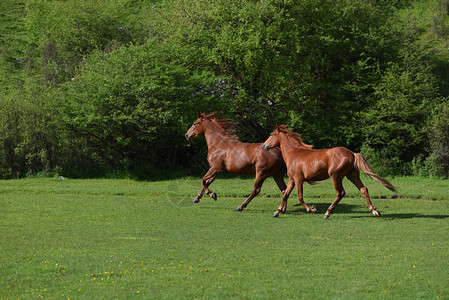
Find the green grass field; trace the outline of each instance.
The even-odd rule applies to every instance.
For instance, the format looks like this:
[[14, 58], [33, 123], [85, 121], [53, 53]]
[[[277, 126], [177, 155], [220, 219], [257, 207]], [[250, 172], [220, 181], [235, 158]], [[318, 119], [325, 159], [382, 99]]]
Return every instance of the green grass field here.
[[197, 205], [189, 202], [201, 189], [198, 177], [171, 181], [143, 182], [128, 180], [108, 180], [32, 179], [0, 181], [0, 299], [60, 299], [201, 298], [251, 299], [256, 298], [319, 298], [370, 299], [449, 298], [449, 181], [415, 178], [396, 178], [390, 179], [400, 190], [397, 196], [369, 178], [362, 178], [370, 191], [374, 204], [383, 215], [379, 219], [368, 212], [365, 200], [349, 182], [344, 182], [347, 193], [329, 220], [323, 220], [324, 212], [335, 197], [331, 182], [313, 186], [305, 186], [305, 202], [316, 205], [321, 214], [307, 214], [296, 199], [296, 191], [290, 196], [287, 214], [271, 218], [281, 200], [272, 178], [267, 180], [260, 195], [242, 212], [233, 211], [252, 189], [252, 178], [217, 179], [210, 188], [219, 195], [216, 202], [206, 196]]

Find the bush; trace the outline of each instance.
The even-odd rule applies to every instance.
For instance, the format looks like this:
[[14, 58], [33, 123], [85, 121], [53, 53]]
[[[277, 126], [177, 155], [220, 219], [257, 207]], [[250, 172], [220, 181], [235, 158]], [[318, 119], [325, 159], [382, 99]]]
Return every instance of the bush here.
[[58, 123], [59, 115], [51, 102], [47, 102], [46, 89], [38, 86], [34, 86], [25, 93], [11, 95], [3, 98], [0, 104], [0, 178], [9, 178], [28, 174], [41, 172], [48, 176], [56, 162], [55, 158], [58, 157], [58, 137], [60, 134], [60, 128]]
[[[259, 142], [265, 139], [276, 123], [287, 124], [317, 148], [345, 146], [355, 151], [362, 150], [382, 174], [436, 174], [447, 177], [444, 123], [444, 108], [433, 109], [447, 93], [447, 61], [445, 40], [447, 36], [447, 0], [431, 0], [439, 11], [427, 10], [428, 2], [404, 1], [345, 0], [325, 1], [306, 0], [214, 1], [57, 0], [53, 1], [39, 0], [16, 1], [8, 0], [0, 3], [4, 16], [0, 21], [0, 73], [0, 175], [6, 177], [59, 170], [66, 176], [104, 176], [110, 174], [146, 173], [181, 166], [199, 165], [198, 152], [204, 164], [204, 141], [200, 139], [187, 145], [182, 136], [195, 118], [197, 110], [208, 112], [216, 111], [236, 121], [243, 142]], [[431, 41], [425, 38], [432, 29], [432, 17], [436, 15]], [[421, 17], [419, 22], [407, 17], [410, 12]]]
[[[61, 94], [59, 102], [64, 112], [64, 121], [72, 140], [76, 141], [78, 150], [71, 148], [80, 159], [77, 164], [87, 159], [88, 165], [96, 166], [100, 173], [109, 173], [115, 170], [144, 173], [144, 168], [148, 169], [155, 166], [172, 168], [177, 165], [186, 163], [184, 133], [196, 117], [196, 111], [208, 107], [209, 99], [215, 99], [213, 94], [206, 92], [213, 89], [218, 80], [209, 73], [193, 74], [184, 68], [171, 62], [164, 54], [173, 50], [149, 41], [144, 45], [139, 45], [124, 47], [108, 53], [97, 52], [85, 60], [85, 64], [74, 79], [65, 85], [65, 92]], [[219, 107], [218, 102], [214, 107]]]
[[437, 107], [434, 111], [433, 116], [431, 123], [429, 135], [431, 148], [431, 157], [432, 175], [439, 176], [446, 178], [449, 178], [449, 103], [445, 102]]
[[370, 149], [381, 157], [385, 157], [389, 162], [388, 168], [397, 175], [408, 175], [411, 171], [408, 166], [419, 157], [428, 155], [429, 142], [427, 130], [427, 125], [431, 116], [432, 108], [441, 101], [438, 96], [437, 82], [424, 58], [415, 55], [421, 51], [412, 48], [404, 49], [403, 58], [400, 62], [394, 63], [384, 72], [380, 81], [374, 86], [373, 101], [371, 107], [361, 114], [362, 118], [364, 139], [364, 149]]

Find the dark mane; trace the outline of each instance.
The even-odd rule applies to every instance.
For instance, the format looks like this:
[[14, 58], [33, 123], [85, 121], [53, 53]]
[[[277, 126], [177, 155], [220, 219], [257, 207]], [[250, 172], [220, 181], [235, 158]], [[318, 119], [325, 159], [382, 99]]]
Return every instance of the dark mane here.
[[215, 113], [211, 113], [209, 116], [203, 113], [201, 115], [203, 118], [213, 122], [224, 134], [236, 140], [239, 140], [239, 138], [235, 133], [235, 122], [229, 119], [225, 118], [219, 118]]
[[279, 131], [284, 133], [299, 147], [303, 147], [312, 149], [313, 147], [313, 145], [306, 144], [300, 135], [301, 134], [299, 134], [288, 129], [286, 125], [279, 125], [277, 128]]

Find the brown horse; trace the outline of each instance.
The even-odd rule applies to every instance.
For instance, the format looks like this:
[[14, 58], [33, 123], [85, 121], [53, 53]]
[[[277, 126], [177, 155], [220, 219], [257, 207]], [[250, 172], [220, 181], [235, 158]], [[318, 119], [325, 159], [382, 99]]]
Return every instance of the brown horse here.
[[198, 203], [204, 192], [216, 201], [217, 195], [208, 188], [209, 186], [220, 173], [225, 171], [237, 174], [256, 174], [253, 190], [247, 199], [235, 209], [239, 211], [243, 210], [253, 198], [259, 194], [264, 180], [269, 177], [273, 177], [282, 193], [286, 187], [283, 177], [286, 173], [286, 167], [279, 148], [274, 148], [269, 151], [264, 151], [261, 143], [243, 143], [239, 141], [238, 137], [234, 135], [231, 127], [232, 123], [227, 120], [217, 118], [215, 113], [208, 115], [202, 113], [198, 113], [198, 117], [185, 135], [186, 139], [194, 138], [204, 134], [208, 148], [208, 153], [207, 158], [210, 168], [201, 181], [202, 189], [199, 193], [191, 202]]
[[289, 130], [286, 125], [276, 126], [276, 130], [274, 130], [264, 144], [264, 149], [268, 150], [273, 147], [280, 146], [285, 163], [287, 167], [287, 172], [289, 179], [286, 190], [283, 195], [281, 204], [273, 216], [276, 217], [285, 212], [287, 204], [287, 200], [294, 186], [296, 185], [298, 200], [308, 212], [318, 212], [314, 207], [309, 207], [303, 200], [303, 181], [321, 181], [331, 177], [332, 182], [337, 193], [335, 201], [330, 205], [323, 219], [327, 219], [341, 199], [345, 196], [345, 192], [342, 183], [345, 176], [358, 188], [367, 201], [370, 211], [376, 216], [380, 216], [379, 211], [372, 205], [367, 189], [360, 180], [360, 170], [367, 174], [387, 188], [395, 192], [397, 191], [392, 184], [375, 173], [361, 154], [353, 152], [345, 148], [341, 147], [317, 150], [313, 149], [311, 145], [305, 144], [299, 134]]

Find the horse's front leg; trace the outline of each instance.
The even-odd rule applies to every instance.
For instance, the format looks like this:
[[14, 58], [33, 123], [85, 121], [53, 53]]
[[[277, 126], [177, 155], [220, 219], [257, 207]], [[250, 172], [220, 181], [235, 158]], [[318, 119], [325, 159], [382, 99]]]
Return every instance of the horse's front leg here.
[[285, 191], [282, 198], [282, 201], [279, 207], [275, 213], [274, 212], [273, 217], [278, 217], [280, 213], [284, 213], [286, 212], [287, 202], [289, 196], [293, 189], [295, 184], [294, 182], [295, 181], [290, 178], [289, 179], [286, 190]]
[[[198, 194], [191, 202], [194, 203], [199, 203], [201, 198], [202, 198], [203, 194], [204, 194], [205, 190], [203, 187], [200, 192]], [[206, 185], [210, 185], [211, 182], [206, 182]]]
[[314, 205], [309, 206], [304, 202], [303, 197], [303, 180], [298, 180], [296, 183], [297, 191], [297, 195], [299, 203], [305, 208], [307, 212], [314, 213], [318, 213], [318, 211]]
[[[194, 203], [199, 203], [205, 191], [205, 190], [204, 186], [201, 191], [198, 194], [191, 202]], [[212, 183], [213, 179], [211, 180], [207, 181], [204, 183], [208, 186]]]
[[208, 188], [211, 183], [213, 182], [220, 172], [215, 169], [216, 168], [211, 167], [208, 172], [204, 175], [201, 182], [203, 187], [203, 190], [205, 193], [216, 201], [217, 199], [217, 194], [213, 192]]
[[201, 198], [202, 198], [203, 195], [205, 190], [204, 189], [203, 187], [200, 192], [198, 194], [191, 202], [194, 203], [199, 203]]
[[273, 179], [274, 179], [278, 187], [283, 195], [286, 189], [286, 185], [284, 181], [284, 178], [285, 172], [282, 172], [282, 171], [277, 174], [273, 175]]
[[[213, 176], [211, 176], [213, 172], [211, 167], [206, 174], [203, 177], [201, 181], [202, 185], [203, 186], [201, 191], [198, 194], [191, 202], [194, 203], [199, 203], [203, 195], [206, 191], [206, 189], [210, 192], [211, 191], [207, 189], [207, 187], [211, 184], [218, 174], [217, 173]], [[217, 197], [215, 193], [215, 197], [216, 198], [212, 197], [215, 201]]]

